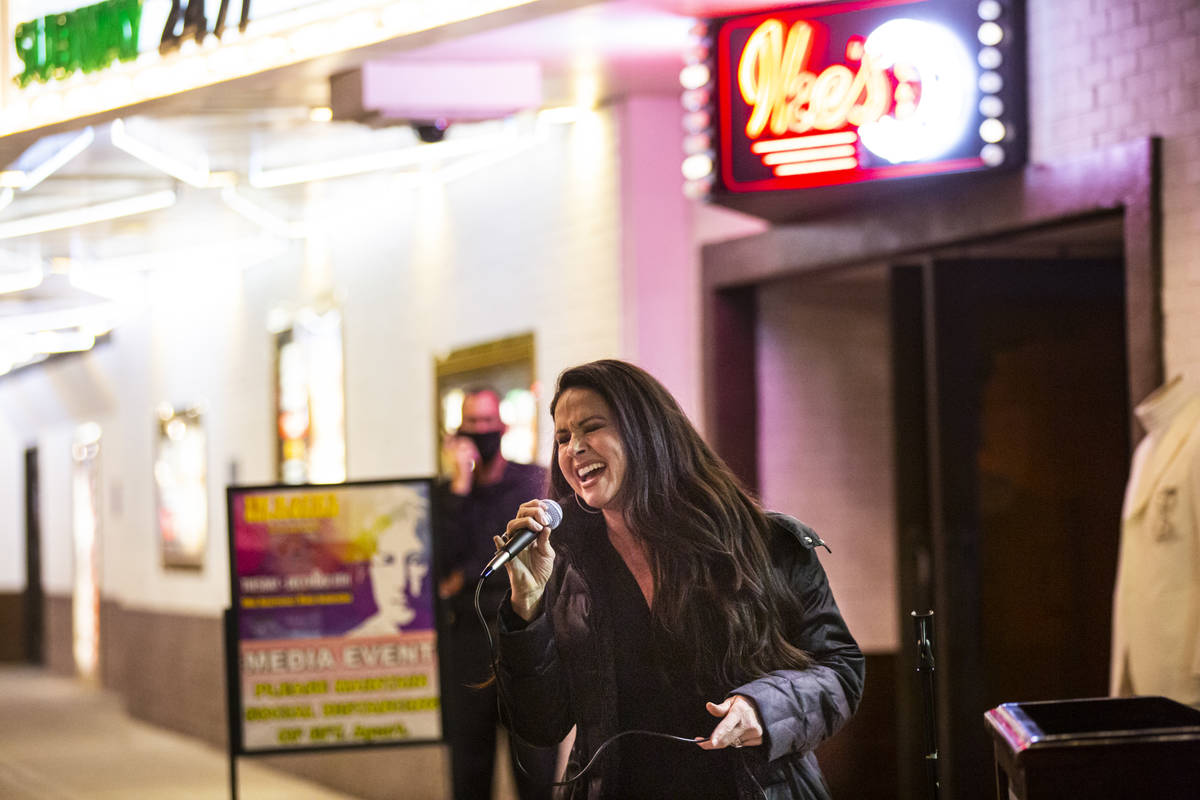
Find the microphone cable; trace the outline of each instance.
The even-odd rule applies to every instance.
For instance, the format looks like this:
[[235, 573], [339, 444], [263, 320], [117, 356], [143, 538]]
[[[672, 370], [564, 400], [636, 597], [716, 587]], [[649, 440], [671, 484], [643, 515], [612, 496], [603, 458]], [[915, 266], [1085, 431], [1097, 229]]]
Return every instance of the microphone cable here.
[[[496, 685], [497, 713], [508, 734], [517, 742], [529, 747], [536, 747], [515, 733], [512, 726], [508, 721], [510, 717], [504, 712], [511, 707], [498, 676], [499, 672], [498, 663], [498, 649], [491, 632], [491, 628], [482, 612], [480, 602], [480, 594], [487, 577], [481, 577], [476, 583], [474, 595], [474, 609], [487, 638], [492, 672], [491, 680]], [[534, 778], [521, 761], [518, 748], [510, 744], [510, 754], [517, 767], [529, 778]], [[485, 684], [476, 688], [483, 688]]]
[[[492, 636], [490, 626], [482, 612], [480, 604], [480, 595], [485, 578], [476, 582], [474, 597], [475, 611], [487, 637], [493, 676], [497, 689], [497, 710], [501, 721], [512, 719], [504, 712], [512, 706], [505, 695], [502, 683], [499, 679], [498, 648]], [[594, 765], [601, 754], [610, 744], [622, 737], [633, 735], [643, 735], [681, 742], [698, 746], [697, 740], [670, 734], [646, 730], [635, 729], [618, 732], [602, 742], [582, 768], [573, 777], [551, 782], [550, 787], [566, 787], [583, 778]], [[767, 800], [767, 794], [750, 769], [744, 757], [739, 757], [738, 760], [758, 792]], [[515, 741], [528, 747], [538, 747], [523, 739], [510, 724], [504, 725], [508, 733]], [[510, 751], [518, 768], [528, 777], [532, 777], [520, 760], [519, 753], [514, 746]]]

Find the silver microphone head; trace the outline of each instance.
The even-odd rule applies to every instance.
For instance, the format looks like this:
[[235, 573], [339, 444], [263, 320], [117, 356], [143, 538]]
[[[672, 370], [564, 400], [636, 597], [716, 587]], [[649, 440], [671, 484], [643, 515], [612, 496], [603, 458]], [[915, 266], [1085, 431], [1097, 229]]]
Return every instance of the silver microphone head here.
[[555, 501], [551, 499], [543, 499], [541, 502], [549, 518], [548, 528], [555, 529], [561, 523], [563, 516], [563, 511], [560, 505]]

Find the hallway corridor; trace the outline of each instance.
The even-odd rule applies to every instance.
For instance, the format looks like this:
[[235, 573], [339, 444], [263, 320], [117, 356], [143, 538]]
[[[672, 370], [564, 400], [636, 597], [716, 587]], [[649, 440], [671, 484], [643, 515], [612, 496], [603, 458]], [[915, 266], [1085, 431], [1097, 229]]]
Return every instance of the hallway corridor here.
[[[7, 800], [219, 800], [230, 797], [227, 754], [203, 742], [131, 719], [121, 708], [117, 697], [75, 680], [52, 676], [43, 670], [22, 666], [0, 665], [0, 798]], [[239, 800], [351, 800], [348, 796], [256, 763], [251, 757], [238, 759]]]

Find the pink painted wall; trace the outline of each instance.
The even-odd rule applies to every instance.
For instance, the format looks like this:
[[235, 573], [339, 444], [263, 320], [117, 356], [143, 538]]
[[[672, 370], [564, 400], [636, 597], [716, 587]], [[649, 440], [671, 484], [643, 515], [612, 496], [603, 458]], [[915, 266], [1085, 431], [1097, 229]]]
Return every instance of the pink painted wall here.
[[868, 652], [893, 652], [900, 647], [894, 496], [893, 439], [887, 282], [883, 270], [847, 271], [835, 277], [811, 276], [765, 286], [759, 291], [758, 372], [760, 482], [763, 501], [769, 507], [792, 514], [816, 529], [833, 551], [819, 553], [837, 601], [861, 648]]
[[622, 354], [655, 375], [674, 395], [694, 423], [700, 424], [699, 361], [699, 261], [691, 233], [693, 208], [682, 192], [680, 107], [678, 97], [632, 97], [620, 107], [622, 254], [621, 290], [623, 314], [621, 338]]

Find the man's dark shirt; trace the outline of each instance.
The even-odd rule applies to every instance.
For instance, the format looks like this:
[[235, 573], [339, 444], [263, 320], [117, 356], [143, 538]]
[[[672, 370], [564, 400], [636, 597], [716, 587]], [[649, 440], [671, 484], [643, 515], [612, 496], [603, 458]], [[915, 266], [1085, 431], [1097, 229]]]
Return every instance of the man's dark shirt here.
[[[456, 618], [468, 613], [473, 620], [474, 584], [496, 550], [491, 537], [504, 534], [507, 523], [516, 516], [519, 506], [528, 500], [543, 497], [547, 486], [547, 471], [539, 465], [508, 462], [501, 478], [497, 483], [486, 485], [476, 484], [467, 496], [459, 496], [451, 492], [447, 483], [439, 483], [437, 487], [436, 544], [439, 555], [439, 578], [445, 578], [458, 569], [463, 572], [464, 586], [457, 597], [450, 603]], [[480, 607], [489, 619], [493, 618], [509, 586], [506, 570], [499, 569], [488, 578], [480, 599]]]
[[[451, 744], [454, 796], [464, 798], [488, 798], [491, 792], [497, 725], [499, 718], [495, 684], [479, 687], [492, 676], [491, 657], [486, 634], [474, 611], [474, 593], [479, 575], [495, 553], [494, 536], [504, 534], [507, 523], [515, 517], [522, 502], [546, 496], [547, 476], [544, 467], [508, 462], [499, 482], [489, 485], [475, 485], [467, 496], [456, 496], [444, 481], [435, 486], [435, 544], [439, 580], [461, 570], [464, 584], [457, 594], [443, 602], [445, 640], [440, 646], [446, 665], [444, 696], [447, 740]], [[524, 800], [548, 800], [554, 776], [556, 749], [518, 746], [520, 761], [529, 776], [512, 767], [519, 794]], [[497, 569], [486, 581], [480, 597], [480, 610], [492, 622], [509, 587], [506, 569]]]

